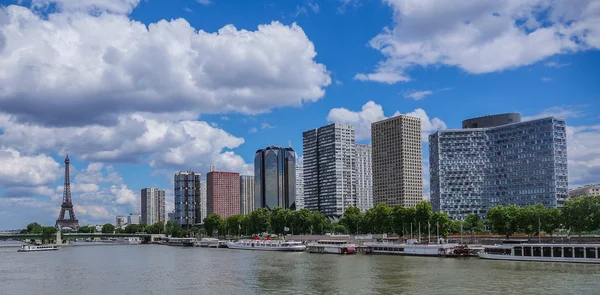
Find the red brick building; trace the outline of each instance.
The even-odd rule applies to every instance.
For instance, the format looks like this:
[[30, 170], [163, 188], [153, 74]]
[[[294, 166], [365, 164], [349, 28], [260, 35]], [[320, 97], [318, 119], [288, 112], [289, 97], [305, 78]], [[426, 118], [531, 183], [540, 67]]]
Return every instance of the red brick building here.
[[240, 177], [239, 173], [213, 171], [206, 174], [207, 182], [207, 214], [211, 214], [215, 213], [220, 215], [224, 219], [233, 215], [240, 214]]

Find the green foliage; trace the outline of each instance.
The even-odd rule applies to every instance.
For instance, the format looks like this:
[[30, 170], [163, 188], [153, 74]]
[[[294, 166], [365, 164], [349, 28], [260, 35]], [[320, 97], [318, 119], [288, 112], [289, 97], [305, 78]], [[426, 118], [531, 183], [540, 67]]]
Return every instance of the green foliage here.
[[158, 234], [165, 233], [165, 227], [164, 223], [160, 222], [158, 222], [151, 225], [147, 226], [146, 231], [151, 234]]
[[305, 208], [304, 209], [293, 211], [292, 216], [292, 226], [291, 231], [295, 234], [303, 234], [310, 233], [312, 223], [313, 219], [312, 216], [312, 212]]
[[464, 231], [464, 222], [460, 220], [454, 220], [450, 222], [449, 232], [452, 234], [460, 234], [461, 232], [461, 227], [462, 227]]
[[184, 232], [180, 225], [177, 221], [172, 220], [167, 222], [164, 233], [168, 236], [179, 238], [184, 236]]
[[82, 226], [76, 231], [79, 233], [94, 233], [96, 229], [95, 226]]
[[431, 216], [431, 234], [435, 233], [439, 233], [439, 235], [446, 237], [448, 236], [451, 230], [452, 225], [452, 221], [451, 219], [447, 214], [439, 212], [434, 212]]
[[565, 202], [562, 212], [562, 214], [565, 226], [575, 233], [580, 235], [584, 232], [591, 232], [600, 229], [600, 196], [590, 196], [586, 197], [581, 197], [569, 200], [570, 201]]
[[107, 223], [102, 226], [102, 233], [114, 233], [115, 229], [115, 226], [109, 223]]
[[41, 233], [42, 229], [42, 227], [39, 223], [35, 222], [28, 224], [26, 228], [28, 233]]
[[[339, 226], [340, 225], [344, 226], [347, 230], [347, 232], [354, 234], [358, 233], [360, 223], [364, 216], [361, 212], [359, 208], [355, 206], [351, 206], [344, 213], [342, 217], [339, 222]], [[335, 224], [334, 226], [334, 232], [335, 230]]]
[[213, 213], [214, 214], [209, 214], [204, 220], [204, 226], [209, 236], [213, 236], [217, 231], [221, 229], [221, 225], [223, 221], [220, 215]]
[[416, 205], [415, 212], [415, 223], [420, 224], [421, 228], [425, 228], [430, 220], [431, 220], [432, 212], [432, 208], [428, 201], [421, 201]]
[[542, 212], [541, 217], [541, 227], [543, 231], [552, 236], [554, 232], [558, 230], [561, 226], [562, 220], [562, 214], [560, 210], [556, 208], [548, 208]]
[[344, 234], [348, 233], [347, 227], [340, 223], [336, 223], [332, 226], [334, 234]]
[[478, 214], [471, 213], [469, 214], [468, 214], [464, 222], [463, 229], [464, 231], [469, 232], [473, 234], [478, 233], [483, 233], [484, 231], [484, 223], [483, 221]]
[[324, 214], [323, 214], [319, 212], [314, 212], [313, 211], [311, 220], [312, 232], [314, 234], [324, 234], [329, 228], [329, 224]]
[[57, 231], [57, 230], [55, 227], [51, 226], [43, 226], [42, 228], [41, 226], [42, 240], [48, 240], [55, 239]]
[[236, 214], [238, 215], [233, 215], [224, 220], [225, 230], [226, 233], [230, 235], [234, 235], [238, 236], [241, 234], [241, 230], [242, 224], [244, 217], [244, 215], [240, 214]]
[[252, 212], [249, 216], [250, 233], [251, 232], [255, 234], [264, 233], [270, 232], [271, 226], [271, 212], [266, 208], [258, 208]]
[[392, 218], [392, 212], [391, 208], [384, 204], [378, 204], [378, 205], [368, 210], [365, 215], [366, 222], [369, 232], [377, 234], [386, 233], [391, 232]]
[[292, 211], [289, 209], [284, 209], [280, 207], [275, 207], [271, 213], [271, 228], [274, 234], [284, 234], [284, 227], [291, 227], [292, 217]]

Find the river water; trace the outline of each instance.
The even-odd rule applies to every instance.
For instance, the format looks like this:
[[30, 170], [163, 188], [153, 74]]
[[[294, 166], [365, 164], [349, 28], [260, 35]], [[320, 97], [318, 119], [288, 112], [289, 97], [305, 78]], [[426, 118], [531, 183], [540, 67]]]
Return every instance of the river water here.
[[226, 294], [462, 294], [600, 294], [600, 265], [496, 261], [490, 261], [477, 258], [455, 259], [444, 258], [366, 255], [343, 256], [322, 254], [265, 252], [223, 249], [189, 248], [154, 245], [106, 245], [102, 246], [73, 246], [50, 252], [18, 253], [16, 247], [0, 247], [0, 294]]

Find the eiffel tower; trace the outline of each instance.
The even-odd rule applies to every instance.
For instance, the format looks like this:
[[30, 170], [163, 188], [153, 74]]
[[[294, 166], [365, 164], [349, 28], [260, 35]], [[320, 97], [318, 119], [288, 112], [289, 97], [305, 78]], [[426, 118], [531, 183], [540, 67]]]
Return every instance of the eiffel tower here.
[[[67, 153], [65, 160], [65, 175], [63, 196], [63, 200], [61, 206], [61, 210], [58, 218], [56, 222], [56, 227], [59, 231], [63, 228], [70, 228], [74, 230], [78, 230], [79, 226], [78, 221], [76, 218], [74, 211], [71, 197], [70, 182], [69, 165], [70, 161]], [[65, 219], [65, 212], [69, 213], [68, 219]]]

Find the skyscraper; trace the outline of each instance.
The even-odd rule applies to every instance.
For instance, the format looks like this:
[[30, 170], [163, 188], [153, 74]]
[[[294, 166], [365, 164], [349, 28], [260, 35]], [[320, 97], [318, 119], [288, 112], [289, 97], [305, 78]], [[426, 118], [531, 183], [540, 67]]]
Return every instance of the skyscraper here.
[[200, 180], [200, 200], [201, 214], [199, 220], [197, 220], [197, 223], [203, 224], [204, 222], [204, 218], [206, 218], [207, 214], [207, 185], [206, 180]]
[[303, 132], [303, 153], [304, 160], [303, 164], [304, 186], [304, 206], [311, 211], [319, 211], [329, 217], [340, 217], [346, 209], [356, 204], [355, 179], [355, 133], [354, 126], [345, 124], [336, 123]]
[[145, 188], [141, 190], [141, 222], [150, 225], [159, 222], [166, 223], [165, 216], [165, 191], [157, 188]]
[[355, 163], [356, 171], [356, 206], [363, 212], [373, 207], [373, 195], [372, 188], [373, 190], [372, 175], [372, 150], [371, 146], [357, 144], [355, 148], [356, 150], [356, 159]]
[[430, 148], [430, 183], [432, 208], [436, 211], [444, 212], [454, 219], [464, 219], [470, 212], [485, 217], [489, 209], [497, 205], [512, 205], [522, 206], [539, 203], [547, 207], [561, 207], [568, 196], [566, 124], [564, 120], [552, 117], [522, 122], [518, 113], [510, 113], [463, 120], [463, 129], [441, 130], [429, 136]]
[[239, 173], [229, 172], [212, 171], [207, 174], [207, 214], [209, 215], [215, 213], [220, 215], [224, 219], [232, 215], [240, 214], [240, 177]]
[[291, 147], [285, 148], [277, 146], [272, 146], [259, 150], [255, 153], [254, 163], [255, 176], [255, 201], [254, 208], [267, 208], [271, 210], [276, 206], [296, 210], [296, 176], [295, 169], [296, 161], [296, 153]]
[[250, 175], [240, 175], [240, 208], [241, 214], [248, 214], [252, 212], [254, 208], [254, 189], [255, 191], [254, 182], [254, 176]]
[[175, 220], [184, 228], [190, 228], [195, 224], [200, 224], [204, 217], [202, 215], [202, 205], [200, 184], [201, 182], [201, 174], [196, 172], [188, 171], [182, 171], [174, 174], [174, 194], [175, 216]]
[[299, 210], [304, 208], [305, 207], [304, 202], [304, 183], [303, 168], [303, 164], [298, 164], [297, 162], [296, 167], [296, 209]]
[[373, 205], [383, 203], [389, 206], [402, 205], [408, 207], [414, 207], [419, 201], [423, 200], [422, 165], [421, 125], [419, 118], [402, 115], [371, 123], [372, 137], [372, 160], [373, 182]]

